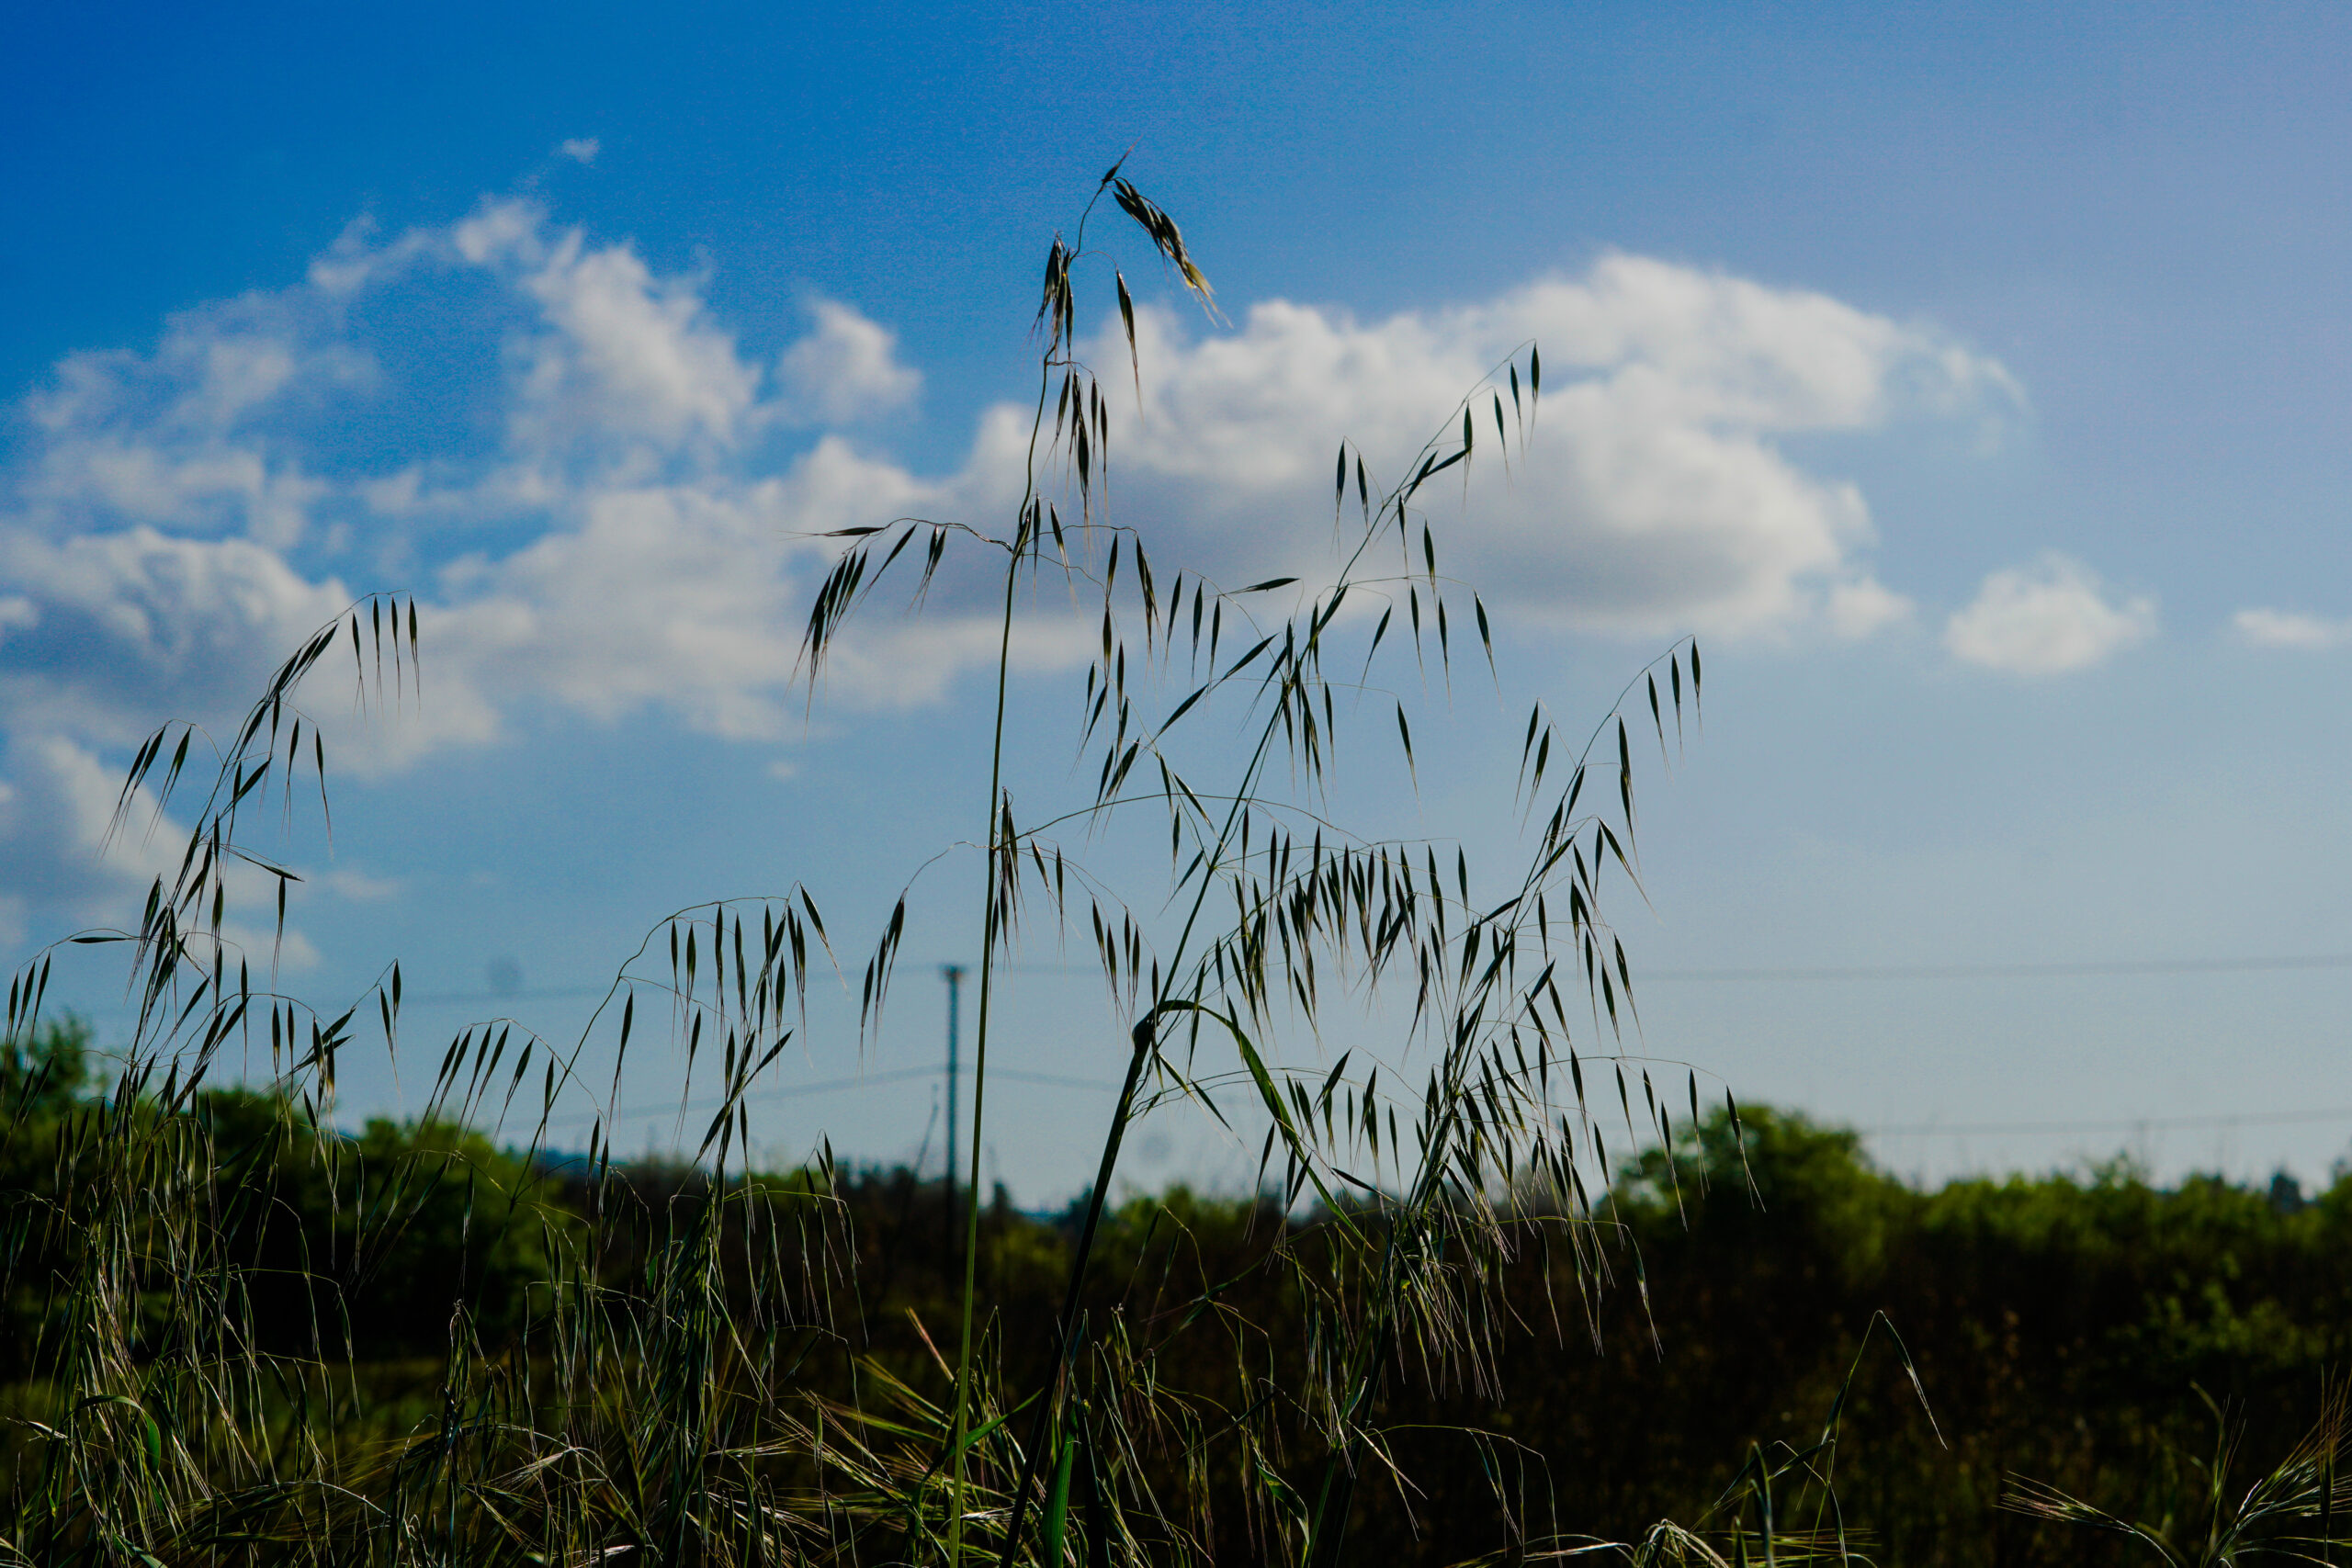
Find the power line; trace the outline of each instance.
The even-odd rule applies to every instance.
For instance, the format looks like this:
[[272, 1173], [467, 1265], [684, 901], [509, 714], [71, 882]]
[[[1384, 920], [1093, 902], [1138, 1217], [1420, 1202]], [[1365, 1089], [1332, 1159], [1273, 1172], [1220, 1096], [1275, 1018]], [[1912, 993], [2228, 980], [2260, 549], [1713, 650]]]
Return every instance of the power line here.
[[[403, 1010], [421, 1007], [500, 1004], [523, 1000], [582, 999], [611, 995], [615, 987], [609, 985], [528, 988], [496, 991], [447, 992], [409, 995], [402, 1001]], [[1064, 964], [1001, 964], [995, 966], [998, 974], [1067, 976], [1085, 973], [1080, 966]], [[653, 984], [640, 979], [638, 984]]]
[[[1665, 968], [1637, 974], [1648, 983], [1841, 982], [1878, 980], [1938, 980], [2081, 977], [2308, 971], [2352, 968], [2352, 953], [2234, 957], [1920, 965], [1775, 966]], [[482, 1004], [526, 1000], [596, 998], [609, 994], [611, 987], [572, 987], [492, 992], [449, 992], [409, 997], [404, 1007]], [[999, 972], [1032, 975], [1070, 975], [1082, 973], [1080, 966], [1025, 964], [998, 966]]]
[[[1996, 1135], [2054, 1135], [2207, 1130], [2244, 1127], [2352, 1122], [2352, 1105], [2293, 1111], [2126, 1118], [1951, 1122], [1930, 1122], [1863, 1127], [1855, 1130], [1864, 1137]], [[937, 1077], [936, 1067], [909, 1067], [752, 1090], [741, 1097], [743, 1103], [766, 1103]], [[577, 1124], [601, 1119], [611, 1124], [715, 1109], [721, 1101], [710, 1099], [623, 1108], [607, 1117], [602, 1111], [572, 1113], [550, 1118], [548, 1125]], [[1112, 1093], [1120, 1086], [1111, 1080], [1002, 1067], [990, 1069], [992, 1077], [1036, 1086]]]
[[[1925, 965], [1685, 968], [1654, 970], [1644, 977], [1654, 983], [1758, 983], [2018, 979], [2311, 971], [2352, 968], [2352, 953], [2233, 957]], [[1890, 1124], [1857, 1130], [1866, 1137], [1997, 1135], [2055, 1135], [2214, 1129], [2352, 1121], [2352, 1106], [2283, 1111], [2162, 1117]], [[934, 1069], [909, 1068], [756, 1090], [742, 1097], [748, 1103], [781, 1100], [932, 1076]], [[536, 999], [571, 999], [609, 995], [610, 987], [581, 987], [479, 993], [447, 993], [410, 998], [407, 1006], [456, 1005]], [[1108, 1092], [1118, 1087], [1109, 1081], [1001, 1068], [994, 1075], [1009, 1081]], [[614, 1121], [715, 1108], [717, 1100], [622, 1110]], [[1018, 964], [1000, 966], [1013, 972], [1047, 975], [1078, 973], [1076, 965]], [[587, 1122], [593, 1113], [553, 1119], [558, 1123]]]
[[[940, 1076], [936, 1067], [910, 1067], [752, 1090], [739, 1097], [741, 1103], [763, 1103]], [[601, 1111], [574, 1112], [548, 1118], [549, 1125], [579, 1124], [601, 1119], [611, 1123], [716, 1109], [722, 1101], [717, 1098], [622, 1108], [607, 1115]], [[1114, 1081], [992, 1066], [990, 1077], [1039, 1086], [1114, 1093], [1120, 1086]]]
[[2337, 953], [2206, 959], [2188, 958], [2017, 964], [1805, 967], [1687, 968], [1654, 970], [1640, 977], [1656, 982], [1821, 981], [2025, 978], [2337, 969], [2352, 967], [2352, 953]]
[[2070, 1121], [2052, 1120], [1998, 1122], [1924, 1122], [1859, 1129], [1863, 1136], [1892, 1136], [2027, 1134], [2059, 1134], [2090, 1133], [2190, 1130], [2248, 1126], [2352, 1121], [2352, 1106], [2300, 1111], [2186, 1116]]
[[526, 1000], [573, 999], [605, 996], [610, 992], [611, 987], [572, 987], [536, 988], [492, 992], [452, 992], [407, 996], [401, 1002], [402, 1010], [438, 1006], [497, 1004]]

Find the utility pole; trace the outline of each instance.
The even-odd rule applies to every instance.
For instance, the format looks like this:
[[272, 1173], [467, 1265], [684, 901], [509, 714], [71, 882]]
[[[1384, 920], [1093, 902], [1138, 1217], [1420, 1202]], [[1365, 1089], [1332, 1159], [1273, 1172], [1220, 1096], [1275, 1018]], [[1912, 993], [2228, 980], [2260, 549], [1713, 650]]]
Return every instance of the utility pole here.
[[945, 1178], [944, 1186], [946, 1243], [943, 1255], [943, 1269], [947, 1268], [956, 1255], [957, 1218], [957, 1152], [959, 1064], [959, 1018], [960, 983], [966, 972], [962, 964], [949, 964], [941, 966], [947, 987]]

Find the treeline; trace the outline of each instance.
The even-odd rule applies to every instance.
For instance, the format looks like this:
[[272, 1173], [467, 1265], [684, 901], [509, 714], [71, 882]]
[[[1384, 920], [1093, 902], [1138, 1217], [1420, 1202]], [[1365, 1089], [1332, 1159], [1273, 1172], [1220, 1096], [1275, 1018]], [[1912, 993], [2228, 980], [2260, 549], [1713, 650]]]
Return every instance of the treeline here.
[[[1531, 1224], [1509, 1269], [1510, 1320], [1464, 1327], [1499, 1340], [1498, 1387], [1451, 1387], [1443, 1366], [1400, 1365], [1386, 1385], [1387, 1470], [1358, 1485], [1353, 1543], [1369, 1561], [1452, 1562], [1563, 1534], [1629, 1539], [1660, 1517], [1702, 1527], [1749, 1455], [1808, 1448], [1838, 1410], [1835, 1491], [1844, 1527], [1880, 1562], [1995, 1564], [2130, 1561], [2127, 1540], [2028, 1518], [1996, 1506], [2015, 1478], [2029, 1478], [2178, 1531], [2212, 1506], [2216, 1437], [2235, 1438], [2233, 1496], [2303, 1435], [2352, 1331], [2352, 1179], [2313, 1196], [2197, 1178], [2163, 1189], [2121, 1162], [2089, 1173], [1913, 1188], [1871, 1167], [1853, 1134], [1757, 1108], [1627, 1165], [1601, 1207], [1608, 1289], [1580, 1292], [1557, 1227]], [[160, 1342], [188, 1310], [226, 1311], [242, 1325], [254, 1362], [331, 1364], [352, 1393], [334, 1418], [373, 1431], [424, 1418], [463, 1356], [529, 1363], [549, 1293], [593, 1284], [622, 1302], [666, 1266], [684, 1225], [729, 1199], [714, 1268], [745, 1294], [742, 1314], [807, 1336], [799, 1366], [812, 1398], [854, 1399], [856, 1379], [886, 1371], [915, 1400], [945, 1395], [959, 1274], [941, 1186], [899, 1170], [786, 1172], [718, 1195], [696, 1171], [646, 1164], [596, 1182], [582, 1162], [523, 1155], [458, 1129], [371, 1122], [357, 1134], [326, 1132], [295, 1108], [246, 1089], [203, 1090], [176, 1109], [107, 1098], [88, 1075], [80, 1032], [56, 1027], [0, 1055], [0, 1382], [20, 1422], [43, 1411], [42, 1380], [74, 1352], [88, 1247], [140, 1246], [78, 1189], [76, 1156], [106, 1118], [178, 1116], [216, 1219], [211, 1278], [138, 1303], [143, 1332]], [[1216, 1413], [1250, 1399], [1264, 1365], [1302, 1356], [1299, 1305], [1259, 1262], [1303, 1235], [1273, 1204], [1173, 1190], [1114, 1210], [1087, 1285], [1092, 1330], [1150, 1344], [1156, 1378], [1199, 1410], [1200, 1450], [1153, 1462], [1238, 1465], [1213, 1443]], [[997, 1192], [986, 1210], [979, 1262], [993, 1373], [1013, 1393], [1042, 1381], [1077, 1218], [1023, 1215]], [[1238, 1510], [1207, 1526], [1219, 1561], [1252, 1561], [1257, 1525]], [[12, 1427], [11, 1465], [32, 1465], [37, 1446]]]

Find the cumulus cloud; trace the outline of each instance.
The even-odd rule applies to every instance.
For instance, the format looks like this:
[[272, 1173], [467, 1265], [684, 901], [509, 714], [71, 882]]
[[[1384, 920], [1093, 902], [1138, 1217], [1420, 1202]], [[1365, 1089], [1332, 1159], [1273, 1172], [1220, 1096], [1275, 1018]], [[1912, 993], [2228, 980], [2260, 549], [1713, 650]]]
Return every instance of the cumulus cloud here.
[[1949, 617], [1944, 640], [1947, 649], [1964, 661], [2018, 675], [2044, 676], [2089, 668], [2155, 635], [2158, 615], [2153, 598], [2116, 596], [2085, 564], [2053, 552], [2027, 566], [1988, 573], [1973, 602]]
[[[1479, 304], [1361, 322], [1337, 312], [1278, 301], [1251, 309], [1238, 333], [1187, 342], [1165, 312], [1140, 320], [1142, 414], [1113, 449], [1114, 485], [1124, 458], [1128, 503], [1252, 563], [1298, 566], [1321, 539], [1311, 527], [1285, 531], [1289, 560], [1263, 559], [1270, 518], [1312, 516], [1338, 440], [1401, 466], [1491, 365], [1530, 340], [1541, 345], [1547, 378], [1536, 438], [1507, 484], [1481, 491], [1476, 525], [1455, 536], [1456, 569], [1528, 618], [1584, 629], [1655, 636], [1684, 631], [1776, 635], [1815, 625], [1836, 635], [1861, 636], [1908, 613], [1908, 601], [1876, 581], [1867, 560], [1873, 522], [1856, 486], [1807, 473], [1774, 444], [1779, 436], [1872, 429], [1903, 415], [1995, 409], [2015, 401], [2015, 388], [2001, 367], [1938, 338], [1826, 299], [1646, 258], [1607, 256], [1582, 277], [1544, 279]], [[1091, 350], [1099, 364], [1124, 358], [1124, 347], [1101, 341]]]
[[23, 505], [58, 524], [84, 528], [130, 521], [200, 533], [243, 532], [272, 549], [300, 544], [328, 486], [305, 469], [300, 455], [240, 432], [266, 412], [300, 419], [323, 397], [357, 390], [371, 373], [366, 356], [300, 321], [307, 300], [253, 297], [174, 317], [153, 355], [96, 351], [72, 355], [60, 364], [51, 383], [24, 400], [21, 412], [39, 437], [33, 460], [9, 478]]
[[[795, 456], [758, 446], [771, 429], [856, 419], [907, 401], [921, 383], [896, 357], [894, 334], [847, 307], [821, 300], [771, 379], [710, 314], [695, 276], [661, 276], [628, 244], [595, 244], [526, 202], [489, 202], [457, 225], [379, 244], [355, 228], [296, 289], [187, 312], [151, 354], [76, 355], [23, 408], [39, 434], [33, 458], [12, 475], [0, 538], [0, 728], [62, 727], [96, 743], [119, 747], [169, 716], [227, 720], [289, 649], [353, 599], [354, 582], [417, 591], [435, 677], [430, 703], [366, 727], [327, 720], [345, 767], [374, 773], [446, 743], [492, 739], [514, 701], [547, 697], [604, 718], [658, 704], [714, 734], [773, 739], [786, 730], [803, 593], [828, 559], [809, 534], [922, 510], [999, 506], [1018, 446], [992, 414], [961, 472], [928, 480], [829, 434]], [[845, 643], [833, 683], [849, 699], [894, 705], [933, 699], [987, 641], [952, 613], [939, 624]], [[354, 321], [370, 311], [436, 326], [434, 401], [401, 403], [400, 341]], [[1068, 661], [1076, 638], [1044, 623], [1024, 628], [1016, 647], [1032, 665]], [[408, 427], [406, 442], [352, 445], [372, 418]]]
[[557, 151], [560, 155], [572, 159], [584, 165], [594, 164], [601, 150], [601, 141], [594, 137], [566, 139], [559, 144]]
[[141, 522], [118, 531], [46, 538], [32, 531], [0, 529], [0, 578], [17, 586], [13, 626], [0, 644], [0, 719], [12, 734], [28, 728], [118, 744], [136, 739], [173, 714], [222, 716], [257, 694], [269, 671], [306, 636], [349, 604], [351, 596], [335, 579], [307, 580], [278, 553], [250, 539], [214, 540], [170, 535]]
[[2233, 615], [2232, 627], [2242, 640], [2256, 647], [2288, 649], [2307, 651], [2323, 651], [2352, 643], [2352, 622], [2328, 619], [2310, 615], [2267, 608], [2247, 608]]
[[[151, 351], [74, 355], [22, 405], [22, 453], [0, 480], [0, 730], [10, 737], [11, 837], [63, 818], [51, 740], [86, 760], [118, 750], [167, 717], [230, 722], [280, 658], [367, 588], [416, 592], [428, 665], [427, 701], [366, 727], [324, 715], [345, 767], [393, 768], [436, 746], [493, 740], [516, 704], [553, 703], [601, 720], [654, 706], [709, 733], [772, 744], [801, 721], [790, 686], [806, 593], [831, 558], [816, 533], [914, 513], [985, 523], [1009, 513], [1023, 486], [1026, 411], [990, 407], [949, 471], [923, 475], [873, 446], [876, 418], [910, 408], [922, 386], [888, 327], [835, 300], [812, 301], [807, 333], [771, 360], [748, 353], [708, 304], [702, 275], [662, 273], [631, 244], [599, 241], [524, 200], [488, 200], [458, 222], [385, 239], [356, 224], [294, 285], [175, 316]], [[1267, 301], [1230, 332], [1204, 333], [1148, 306], [1139, 314], [1140, 378], [1124, 387], [1125, 338], [1107, 332], [1086, 346], [1114, 401], [1110, 504], [1153, 537], [1156, 556], [1238, 579], [1314, 569], [1329, 539], [1330, 453], [1343, 437], [1393, 478], [1490, 367], [1531, 339], [1541, 343], [1547, 378], [1532, 448], [1460, 487], [1424, 491], [1446, 540], [1447, 566], [1521, 621], [1609, 634], [1864, 637], [1913, 611], [1871, 569], [1872, 518], [1857, 487], [1792, 458], [1783, 441], [1911, 420], [1996, 417], [2018, 398], [2002, 367], [1940, 337], [1815, 294], [1623, 254], [1473, 303], [1362, 321], [1332, 309]], [[995, 649], [995, 634], [952, 558], [925, 619], [869, 619], [840, 648], [828, 682], [843, 700], [887, 706], [930, 702]], [[1082, 661], [1091, 633], [1041, 603], [1014, 638], [1026, 670]]]
[[739, 356], [732, 336], [710, 318], [693, 278], [657, 278], [633, 249], [624, 245], [591, 246], [579, 230], [548, 236], [536, 210], [509, 204], [491, 209], [458, 228], [458, 254], [481, 265], [522, 263], [519, 288], [539, 306], [544, 329], [507, 346], [522, 368], [512, 389], [515, 440], [525, 446], [552, 446], [581, 439], [639, 439], [668, 447], [698, 436], [725, 445], [736, 439], [759, 394], [761, 372]]
[[902, 408], [912, 400], [921, 388], [921, 374], [896, 358], [896, 334], [844, 304], [821, 299], [811, 306], [816, 329], [785, 354], [779, 368], [793, 411], [808, 423], [842, 423]]
[[[0, 784], [0, 942], [15, 943], [25, 938], [28, 913], [35, 907], [78, 926], [114, 924], [133, 909], [153, 878], [174, 874], [186, 840], [186, 829], [157, 812], [153, 796], [143, 789], [134, 797], [119, 831], [114, 820], [121, 781], [118, 773], [89, 750], [63, 735], [19, 734], [8, 744], [9, 778]], [[275, 932], [230, 922], [222, 927], [223, 940], [266, 962], [274, 951], [282, 966], [300, 968], [316, 961], [315, 950], [291, 927], [281, 944]], [[271, 890], [261, 874], [242, 867], [231, 879], [239, 907], [267, 909]]]
[[24, 939], [28, 911], [37, 904], [80, 921], [100, 917], [137, 892], [138, 868], [101, 860], [99, 852], [114, 807], [118, 781], [109, 780], [96, 756], [61, 736], [18, 735], [7, 747], [8, 777], [0, 783], [0, 942], [13, 944]]

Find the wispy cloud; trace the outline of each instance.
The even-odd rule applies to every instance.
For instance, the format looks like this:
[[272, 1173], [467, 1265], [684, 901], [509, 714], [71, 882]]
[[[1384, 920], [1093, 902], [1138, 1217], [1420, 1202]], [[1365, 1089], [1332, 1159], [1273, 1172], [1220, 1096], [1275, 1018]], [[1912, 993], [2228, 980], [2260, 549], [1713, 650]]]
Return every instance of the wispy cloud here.
[[2241, 639], [2254, 646], [2321, 652], [2352, 643], [2352, 621], [2334, 620], [2305, 614], [2266, 608], [2250, 608], [2238, 611], [2233, 617], [2232, 627]]

